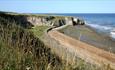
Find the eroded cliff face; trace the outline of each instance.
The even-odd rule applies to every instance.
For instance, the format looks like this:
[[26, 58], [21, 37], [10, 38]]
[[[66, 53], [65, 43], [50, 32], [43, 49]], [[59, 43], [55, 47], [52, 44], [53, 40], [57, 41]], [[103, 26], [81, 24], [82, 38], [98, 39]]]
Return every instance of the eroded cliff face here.
[[13, 20], [20, 22], [18, 24], [24, 27], [31, 28], [33, 26], [39, 26], [43, 25], [52, 26], [59, 27], [67, 24], [68, 25], [84, 25], [85, 24], [84, 21], [78, 18], [74, 17], [61, 16], [57, 16], [45, 15], [41, 16], [43, 15], [30, 15], [32, 14], [28, 15], [18, 14], [14, 14], [0, 13], [1, 16], [8, 19], [15, 19]]
[[47, 25], [50, 26], [52, 25], [52, 20], [55, 18], [48, 17], [46, 16], [42, 17], [38, 17], [28, 16], [30, 17], [26, 17], [28, 22], [29, 22], [35, 26]]
[[28, 17], [27, 16], [27, 21], [31, 23], [35, 26], [39, 26], [44, 25], [53, 26], [57, 27], [62, 26], [67, 24], [68, 25], [83, 25], [86, 23], [84, 21], [78, 18], [72, 17], [63, 17], [49, 16], [35, 17], [30, 17], [32, 16]]
[[[68, 23], [68, 21], [72, 21], [73, 20], [68, 18], [68, 19], [65, 17], [60, 18], [60, 17], [49, 16], [37, 17], [33, 17], [29, 16], [31, 17], [27, 17], [27, 21], [31, 23], [35, 26], [39, 26], [43, 25], [54, 26], [58, 27], [64, 25]], [[71, 23], [72, 25], [72, 22]]]

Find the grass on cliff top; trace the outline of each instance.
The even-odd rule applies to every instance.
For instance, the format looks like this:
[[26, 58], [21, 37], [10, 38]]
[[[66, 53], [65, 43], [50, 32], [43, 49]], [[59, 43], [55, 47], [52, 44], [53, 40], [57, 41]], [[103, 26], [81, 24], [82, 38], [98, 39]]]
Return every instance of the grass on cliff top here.
[[63, 18], [68, 17], [69, 18], [73, 16], [68, 16], [60, 15], [50, 14], [52, 13], [48, 14], [38, 14], [26, 13], [22, 13], [10, 12], [4, 12], [0, 11], [0, 13], [4, 13], [10, 15], [12, 15], [17, 16], [15, 15], [19, 16], [17, 15], [22, 16], [20, 15], [24, 16], [28, 16], [33, 17], [31, 16], [36, 17], [41, 17], [50, 16], [54, 16], [56, 18]]
[[30, 31], [32, 31], [35, 36], [39, 38], [43, 38], [42, 37], [46, 29], [50, 27], [48, 26], [36, 26], [30, 29]]

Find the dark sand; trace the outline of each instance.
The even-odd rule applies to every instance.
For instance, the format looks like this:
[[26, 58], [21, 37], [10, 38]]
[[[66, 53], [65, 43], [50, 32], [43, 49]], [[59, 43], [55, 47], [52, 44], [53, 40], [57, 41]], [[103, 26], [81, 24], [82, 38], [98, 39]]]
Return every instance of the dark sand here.
[[94, 46], [105, 50], [111, 52], [115, 53], [115, 41], [114, 41], [109, 37], [103, 34], [103, 35], [96, 32], [92, 29], [86, 26], [82, 26], [78, 25], [79, 26], [69, 26], [59, 31], [69, 36], [81, 41]]

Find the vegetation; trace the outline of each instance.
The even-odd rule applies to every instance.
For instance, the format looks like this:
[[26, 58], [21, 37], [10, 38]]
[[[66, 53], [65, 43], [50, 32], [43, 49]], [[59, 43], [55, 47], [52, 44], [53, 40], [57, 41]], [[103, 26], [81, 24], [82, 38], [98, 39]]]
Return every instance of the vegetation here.
[[[50, 48], [46, 48], [48, 47], [38, 38], [43, 35], [44, 28], [48, 28], [46, 27], [36, 27], [32, 29], [29, 29], [33, 27], [26, 22], [27, 21], [23, 22], [19, 21], [17, 17], [20, 17], [18, 16], [13, 16], [2, 13], [1, 15], [0, 13], [0, 70], [98, 70], [97, 68], [91, 65], [87, 65], [83, 60], [75, 61], [78, 63], [74, 65], [67, 63], [67, 62], [60, 59], [56, 55], [51, 52]], [[101, 70], [105, 70], [107, 69], [103, 69]], [[36, 35], [38, 36], [36, 37], [35, 35]], [[21, 17], [23, 17], [22, 15]], [[38, 33], [36, 34], [34, 33]], [[29, 25], [29, 28], [28, 27]]]
[[55, 67], [62, 68], [60, 67], [61, 63], [58, 57], [50, 52], [50, 49], [45, 46], [42, 41], [39, 40], [41, 39], [34, 37], [34, 35], [29, 31], [28, 31], [22, 27], [17, 25], [15, 21], [11, 21], [10, 23], [9, 19], [6, 19], [2, 17], [0, 17], [0, 69], [5, 70], [26, 70], [24, 69], [29, 68], [35, 70], [46, 70], [48, 66], [53, 66], [52, 69], [55, 69]]
[[50, 27], [48, 26], [37, 26], [33, 27], [31, 30], [30, 28], [31, 33], [32, 31], [34, 35], [39, 38], [42, 38], [43, 35], [45, 30]]

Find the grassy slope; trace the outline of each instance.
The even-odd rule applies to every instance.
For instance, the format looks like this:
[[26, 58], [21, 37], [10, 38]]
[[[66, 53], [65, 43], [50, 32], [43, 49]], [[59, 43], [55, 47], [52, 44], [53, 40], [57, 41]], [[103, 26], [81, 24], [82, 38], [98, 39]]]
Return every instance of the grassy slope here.
[[[29, 29], [29, 30], [22, 27], [18, 25], [17, 26], [17, 21], [12, 18], [9, 17], [5, 18], [4, 17], [0, 15], [0, 70], [27, 70], [25, 69], [30, 68], [32, 70], [97, 70], [91, 66], [87, 66], [83, 61], [76, 61], [79, 62], [75, 65], [70, 65], [67, 63], [60, 60], [56, 55], [51, 53], [50, 49], [45, 46], [44, 43], [38, 38], [41, 38], [45, 29], [48, 28], [47, 26], [35, 27], [33, 29]], [[10, 20], [14, 20], [12, 21]]]
[[[65, 61], [62, 61], [63, 63], [62, 66], [63, 66], [61, 69], [61, 70], [74, 70], [74, 69], [77, 70], [78, 69], [78, 70], [97, 70], [98, 68], [95, 67], [93, 65], [91, 65], [84, 62], [85, 61], [78, 58], [78, 59], [75, 60], [75, 62], [73, 63], [74, 65], [71, 64], [71, 65], [65, 62]], [[33, 32], [35, 36], [41, 39], [42, 38], [43, 39], [42, 36], [43, 36], [44, 32], [47, 28], [50, 28], [48, 26], [37, 26], [37, 27], [33, 27], [32, 29], [29, 30]], [[75, 64], [74, 63], [75, 63]], [[58, 68], [58, 67], [57, 67]], [[56, 69], [57, 70], [57, 69]]]
[[43, 37], [44, 31], [48, 28], [50, 27], [48, 26], [36, 26], [30, 29], [30, 31], [32, 31], [36, 37], [41, 38]]
[[[42, 27], [34, 27], [31, 32], [31, 29], [29, 29], [29, 30], [22, 27], [18, 25], [16, 21], [11, 21], [9, 20], [14, 20], [9, 17], [7, 17], [7, 19], [1, 16], [0, 17], [0, 56], [1, 54], [0, 59], [0, 69], [3, 70], [24, 70], [28, 68], [30, 68], [32, 70], [69, 70], [78, 69], [82, 70], [82, 69], [84, 70], [86, 67], [82, 61], [81, 61], [75, 66], [74, 67], [65, 62], [61, 61], [57, 56], [51, 53], [50, 49], [46, 47], [43, 43], [44, 42], [41, 42], [39, 38], [43, 35], [43, 31], [48, 27], [40, 26]], [[36, 36], [35, 35], [34, 37], [35, 33], [37, 33]], [[34, 36], [33, 34], [34, 32]], [[37, 39], [36, 37], [37, 35]]]
[[24, 70], [29, 67], [30, 68], [33, 70], [46, 70], [48, 66], [49, 68], [52, 67], [52, 69], [50, 70], [59, 69], [62, 67], [60, 65], [62, 64], [57, 56], [51, 53], [49, 48], [46, 47], [42, 41], [40, 41], [40, 39], [35, 37], [31, 32], [18, 25], [17, 25], [15, 21], [10, 21], [11, 19], [9, 20], [10, 17], [6, 19], [6, 18], [0, 16], [0, 70]]

